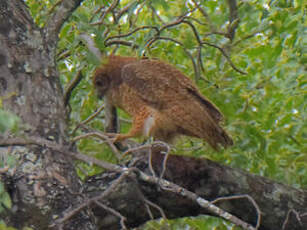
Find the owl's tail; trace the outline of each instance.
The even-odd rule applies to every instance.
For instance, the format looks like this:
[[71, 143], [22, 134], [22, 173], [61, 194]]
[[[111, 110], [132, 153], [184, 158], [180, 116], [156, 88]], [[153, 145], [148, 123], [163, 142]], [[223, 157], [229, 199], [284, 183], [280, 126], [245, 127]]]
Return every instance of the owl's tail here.
[[205, 136], [204, 134], [203, 137], [215, 150], [219, 150], [219, 145], [221, 145], [225, 148], [234, 144], [232, 139], [223, 128], [219, 126], [220, 125], [214, 122], [213, 123], [209, 122], [206, 122], [206, 126], [204, 132], [205, 132]]
[[183, 101], [182, 103], [177, 103], [171, 104], [164, 114], [167, 118], [166, 119], [177, 127], [178, 134], [182, 134], [184, 135], [191, 136], [203, 139], [211, 146], [217, 151], [221, 145], [225, 148], [232, 145], [233, 143], [232, 139], [227, 133], [219, 124], [220, 120], [212, 116], [202, 105], [200, 106], [199, 102], [194, 100], [188, 100], [188, 102]]

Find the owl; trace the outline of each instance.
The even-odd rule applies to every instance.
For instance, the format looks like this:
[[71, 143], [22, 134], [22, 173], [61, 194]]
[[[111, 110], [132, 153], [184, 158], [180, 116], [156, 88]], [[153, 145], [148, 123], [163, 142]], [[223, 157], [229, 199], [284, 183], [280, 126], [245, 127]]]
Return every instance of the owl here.
[[177, 136], [184, 135], [199, 138], [204, 140], [217, 151], [220, 145], [224, 147], [234, 144], [231, 138], [219, 124], [223, 120], [223, 116], [216, 106], [200, 93], [193, 82], [181, 72], [171, 65], [159, 60], [153, 59], [117, 56], [112, 56], [108, 57], [104, 64], [103, 64], [94, 71], [93, 83], [99, 97], [106, 97], [109, 103], [114, 106], [120, 108], [129, 114], [133, 118], [132, 126], [129, 132], [125, 134], [117, 134], [115, 139], [118, 141], [133, 137], [142, 136], [149, 137], [169, 143], [173, 141]]

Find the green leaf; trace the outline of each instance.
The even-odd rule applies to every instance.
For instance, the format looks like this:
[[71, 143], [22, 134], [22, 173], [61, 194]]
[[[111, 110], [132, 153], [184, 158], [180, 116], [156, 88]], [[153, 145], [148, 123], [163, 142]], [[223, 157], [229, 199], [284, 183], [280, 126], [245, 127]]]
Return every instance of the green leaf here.
[[0, 134], [1, 132], [3, 133], [7, 131], [17, 131], [18, 127], [20, 123], [20, 119], [16, 116], [10, 112], [0, 109]]
[[0, 196], [0, 203], [6, 207], [6, 208], [10, 209], [12, 206], [12, 204], [9, 194], [6, 192], [4, 193]]

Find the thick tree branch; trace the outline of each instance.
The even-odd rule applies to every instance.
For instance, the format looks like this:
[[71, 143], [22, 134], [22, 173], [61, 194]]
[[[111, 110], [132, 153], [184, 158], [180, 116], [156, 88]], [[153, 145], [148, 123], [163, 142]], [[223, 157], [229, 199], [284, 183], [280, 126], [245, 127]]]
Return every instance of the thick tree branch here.
[[[195, 216], [203, 214], [213, 214], [207, 210], [202, 208], [195, 202], [191, 202], [190, 198], [196, 195], [210, 201], [214, 201], [214, 203], [224, 210], [240, 218], [254, 226], [259, 225], [259, 230], [281, 230], [285, 224], [284, 229], [289, 230], [298, 229], [303, 230], [307, 223], [307, 219], [304, 214], [307, 210], [307, 192], [274, 182], [265, 178], [247, 173], [237, 169], [233, 169], [205, 159], [197, 159], [180, 156], [170, 155], [166, 165], [166, 171], [163, 178], [170, 181], [181, 187], [176, 189], [171, 183], [166, 185], [162, 183], [159, 187], [152, 185], [158, 182], [159, 178], [145, 176], [150, 174], [149, 165], [147, 161], [147, 157], [142, 158], [135, 166], [147, 174], [146, 175], [140, 174], [138, 178], [145, 182], [139, 182], [141, 191], [146, 198], [157, 205], [162, 208], [167, 218], [176, 218], [184, 216]], [[127, 218], [127, 227], [133, 227], [138, 226], [151, 219], [141, 197], [135, 197], [136, 191], [132, 189], [136, 186], [134, 182], [126, 182], [120, 186], [125, 193], [118, 196], [114, 194], [104, 201]], [[160, 153], [161, 149], [157, 148], [152, 148], [152, 165], [156, 175], [162, 172], [164, 155]], [[100, 184], [105, 185], [114, 175], [108, 177], [107, 173], [102, 175], [93, 177], [88, 180], [89, 188], [97, 187], [97, 190], [91, 192], [94, 196], [100, 189]], [[94, 207], [95, 214], [99, 216], [103, 226], [107, 214], [98, 207]], [[290, 218], [289, 210], [293, 210], [293, 206], [297, 214], [295, 218]], [[162, 216], [158, 211], [153, 210], [153, 217], [158, 218]], [[122, 207], [120, 200], [127, 199], [127, 206]], [[190, 191], [195, 194], [184, 198], [183, 194], [189, 194]], [[259, 211], [262, 217], [259, 224]], [[132, 200], [128, 202], [130, 196], [133, 196]], [[137, 213], [130, 210], [138, 209]], [[111, 229], [109, 222], [107, 226]], [[187, 193], [182, 188], [187, 189]], [[118, 221], [113, 224], [118, 225]]]
[[60, 0], [52, 13], [49, 17], [44, 28], [44, 30], [46, 37], [46, 41], [48, 45], [53, 49], [50, 50], [54, 49], [58, 39], [58, 35], [61, 28], [68, 18], [73, 12], [80, 4], [83, 0]]
[[[108, 187], [107, 192], [110, 196], [105, 196], [102, 203], [115, 210], [126, 218], [128, 227], [136, 227], [151, 219], [152, 215], [156, 218], [161, 217], [161, 212], [155, 212], [151, 215], [147, 215], [147, 207], [144, 203], [144, 197], [160, 207], [168, 218], [176, 218], [184, 216], [193, 216], [203, 214], [217, 215], [229, 220], [246, 229], [253, 229], [248, 223], [258, 227], [262, 230], [298, 229], [303, 230], [300, 226], [307, 224], [306, 212], [307, 200], [307, 192], [274, 182], [262, 177], [249, 174], [240, 170], [231, 168], [205, 159], [199, 159], [170, 155], [165, 163], [165, 155], [160, 153], [168, 150], [158, 143], [152, 146], [150, 159], [145, 155], [149, 146], [140, 147], [139, 159], [135, 161], [134, 167], [141, 169], [141, 171], [130, 169], [129, 172], [136, 172], [137, 180], [129, 180], [122, 184], [115, 183], [123, 192], [117, 193]], [[0, 146], [19, 144], [24, 145], [32, 144], [44, 146], [81, 160], [98, 165], [114, 172], [125, 173], [128, 168], [117, 166], [79, 153], [67, 151], [64, 146], [58, 146], [50, 141], [39, 138], [23, 140], [18, 138], [0, 141]], [[106, 179], [113, 182], [114, 173], [104, 173], [104, 175], [98, 175], [89, 179], [87, 187], [94, 201], [99, 200], [97, 196], [101, 183], [106, 188]], [[104, 223], [106, 213], [105, 209], [93, 204], [95, 215], [99, 216], [102, 226], [112, 230], [109, 222]], [[141, 196], [135, 197], [136, 192], [130, 189], [139, 186]], [[157, 175], [163, 174], [164, 179], [149, 175], [153, 172]], [[205, 200], [211, 200], [219, 205], [220, 209]], [[128, 201], [132, 191], [134, 196], [132, 204]], [[272, 218], [271, 214], [272, 210], [279, 214]], [[120, 226], [117, 217], [113, 226]], [[291, 213], [296, 213], [296, 218], [292, 218]], [[127, 200], [126, 204], [122, 206], [122, 200]], [[245, 202], [241, 197], [248, 197]], [[259, 224], [260, 212], [262, 217]], [[236, 216], [245, 221], [241, 222]], [[73, 211], [74, 216], [78, 211]], [[90, 204], [81, 206], [84, 208]], [[138, 210], [135, 214], [132, 210]]]

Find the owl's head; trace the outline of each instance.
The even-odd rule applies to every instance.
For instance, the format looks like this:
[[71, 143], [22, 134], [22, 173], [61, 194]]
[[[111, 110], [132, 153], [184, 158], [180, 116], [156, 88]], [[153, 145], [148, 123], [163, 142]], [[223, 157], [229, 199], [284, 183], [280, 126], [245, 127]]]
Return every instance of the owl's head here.
[[105, 70], [101, 68], [97, 68], [94, 74], [93, 81], [94, 87], [95, 87], [98, 98], [100, 98], [101, 99], [106, 93], [110, 87], [110, 82], [111, 80], [109, 76]]

